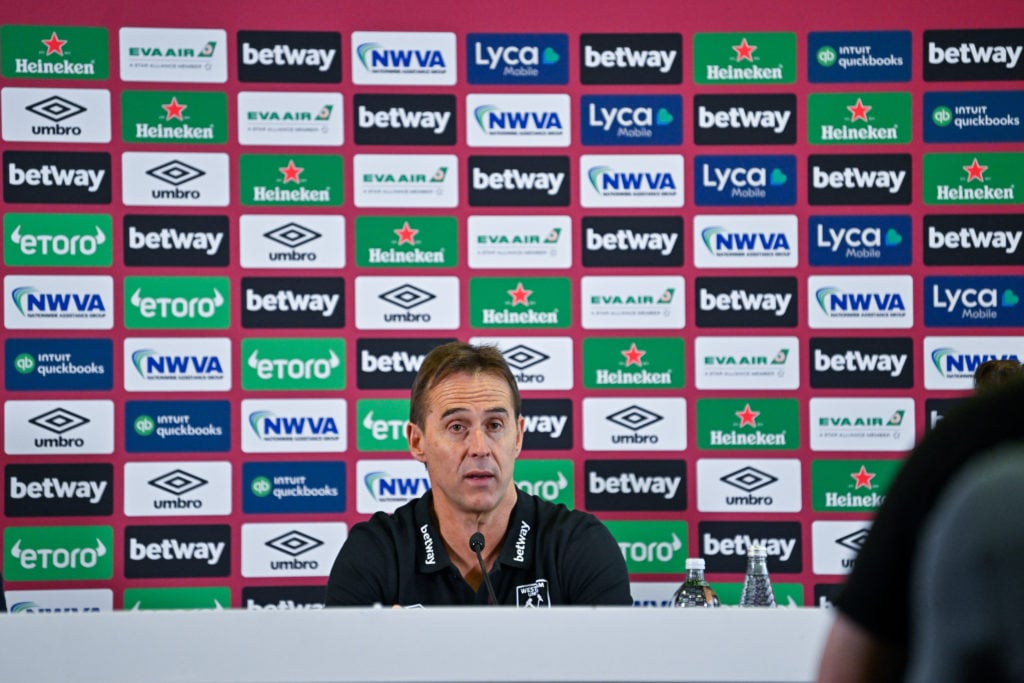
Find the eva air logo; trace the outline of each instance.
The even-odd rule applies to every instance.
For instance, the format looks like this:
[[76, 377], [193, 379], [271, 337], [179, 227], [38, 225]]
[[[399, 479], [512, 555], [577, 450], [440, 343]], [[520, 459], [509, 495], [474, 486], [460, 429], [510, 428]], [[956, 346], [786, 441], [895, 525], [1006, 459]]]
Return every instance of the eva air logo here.
[[357, 264], [361, 267], [386, 267], [449, 268], [458, 264], [458, 222], [454, 216], [420, 217], [389, 217], [361, 216], [356, 218], [356, 240]]
[[124, 312], [125, 328], [132, 329], [224, 329], [230, 327], [231, 318], [230, 295], [230, 280], [226, 277], [141, 277], [126, 277], [124, 281]]
[[911, 121], [912, 113], [910, 93], [902, 92], [887, 93], [812, 94], [808, 96], [808, 139], [813, 144], [909, 144], [912, 138]]
[[569, 278], [472, 278], [470, 284], [471, 325], [483, 328], [492, 327], [517, 326], [540, 328], [567, 328], [571, 322], [571, 286]]
[[297, 206], [340, 206], [343, 202], [343, 159], [337, 155], [308, 155], [242, 154], [240, 162], [241, 166], [240, 179], [242, 204], [251, 206], [270, 205]]
[[813, 510], [817, 511], [836, 512], [874, 512], [884, 500], [892, 481], [900, 468], [903, 460], [814, 460], [811, 468]]
[[10, 266], [64, 267], [108, 267], [112, 265], [112, 220], [110, 214], [29, 214], [9, 213], [4, 215], [4, 264]]
[[227, 80], [226, 31], [217, 29], [120, 28], [119, 35], [120, 76], [123, 81], [193, 82], [222, 83]]
[[345, 388], [345, 340], [326, 338], [268, 338], [268, 339], [242, 339], [242, 357], [243, 361], [242, 388], [248, 390], [283, 390], [287, 391], [304, 390], [341, 390]]
[[583, 340], [584, 386], [591, 389], [650, 388], [682, 388], [685, 383], [684, 364], [685, 352], [683, 338], [588, 338]]
[[229, 587], [184, 587], [180, 588], [129, 588], [124, 591], [124, 611], [163, 610], [225, 610], [231, 608], [231, 593]]
[[109, 76], [109, 41], [107, 28], [81, 27], [4, 25], [0, 29], [0, 42], [3, 46], [2, 63], [2, 75], [11, 78], [83, 79], [106, 80]]
[[1024, 178], [1024, 152], [1004, 152], [1003, 153], [925, 154], [923, 158], [924, 172], [924, 200], [926, 204], [1001, 204], [1016, 203], [1016, 187]]
[[122, 95], [122, 137], [125, 142], [147, 143], [222, 144], [227, 142], [227, 99], [225, 93], [208, 92], [154, 91], [124, 91]]
[[700, 399], [697, 404], [698, 448], [708, 450], [795, 450], [800, 446], [799, 417], [799, 405], [795, 399]]
[[113, 529], [108, 526], [63, 526], [59, 527], [8, 527], [4, 532], [4, 573], [7, 581], [101, 580], [113, 578]]
[[605, 523], [617, 542], [630, 573], [648, 574], [653, 573], [685, 573], [685, 561], [687, 554], [688, 524], [681, 521], [610, 521]]
[[379, 451], [402, 452], [407, 451], [407, 442], [404, 430], [409, 418], [410, 403], [409, 399], [365, 399], [357, 401], [357, 448], [361, 451]]
[[536, 460], [518, 459], [515, 464], [514, 479], [517, 487], [525, 492], [539, 497], [554, 504], [562, 504], [571, 509], [574, 507], [574, 481], [573, 460]]
[[694, 79], [697, 84], [788, 83], [794, 83], [796, 78], [796, 33], [697, 33], [694, 37]]

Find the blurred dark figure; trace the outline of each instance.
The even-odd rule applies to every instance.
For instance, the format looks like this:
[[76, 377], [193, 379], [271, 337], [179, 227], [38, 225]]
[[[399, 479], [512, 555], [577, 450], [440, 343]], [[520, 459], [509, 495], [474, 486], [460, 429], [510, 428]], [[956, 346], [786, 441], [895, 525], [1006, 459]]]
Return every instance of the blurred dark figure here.
[[1024, 365], [1014, 359], [1003, 359], [1001, 360], [989, 360], [979, 365], [976, 369], [973, 377], [974, 381], [975, 392], [984, 391], [999, 386], [1009, 380], [1020, 377], [1024, 377]]

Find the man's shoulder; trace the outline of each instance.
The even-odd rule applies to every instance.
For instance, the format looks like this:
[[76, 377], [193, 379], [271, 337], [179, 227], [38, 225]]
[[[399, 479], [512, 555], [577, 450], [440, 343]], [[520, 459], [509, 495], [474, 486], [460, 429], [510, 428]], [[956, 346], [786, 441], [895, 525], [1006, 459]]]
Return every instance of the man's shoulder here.
[[400, 506], [391, 512], [379, 511], [375, 513], [367, 520], [353, 524], [349, 534], [365, 534], [379, 538], [401, 538], [412, 535], [416, 526], [416, 507], [421, 499], [415, 499]]
[[519, 495], [532, 499], [534, 518], [537, 522], [539, 527], [549, 533], [559, 533], [571, 535], [575, 532], [593, 527], [604, 527], [603, 523], [593, 514], [579, 510], [569, 508], [563, 504], [550, 502], [531, 494], [520, 491]]

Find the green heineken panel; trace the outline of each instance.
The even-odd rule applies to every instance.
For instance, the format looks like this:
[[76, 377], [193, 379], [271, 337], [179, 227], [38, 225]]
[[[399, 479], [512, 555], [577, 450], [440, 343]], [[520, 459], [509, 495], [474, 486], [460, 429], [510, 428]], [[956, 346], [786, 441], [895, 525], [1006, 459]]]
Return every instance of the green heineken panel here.
[[909, 92], [893, 92], [889, 93], [821, 93], [808, 95], [808, 141], [813, 144], [907, 144], [912, 142], [912, 100]]
[[109, 36], [106, 28], [90, 27], [5, 25], [0, 28], [0, 60], [3, 76], [9, 78], [104, 80], [109, 79]]
[[227, 95], [220, 92], [152, 91], [124, 91], [122, 95], [122, 137], [125, 142], [139, 143], [184, 144], [223, 144], [227, 142]]
[[478, 328], [505, 327], [534, 328], [566, 328], [571, 325], [572, 317], [571, 283], [569, 278], [539, 277], [518, 278], [471, 278], [470, 285], [471, 326]]
[[356, 220], [356, 260], [358, 266], [370, 268], [451, 268], [458, 265], [458, 219], [453, 216], [358, 216]]
[[811, 463], [812, 506], [815, 511], [836, 512], [875, 512], [884, 500], [892, 481], [903, 464], [903, 460], [816, 460]]
[[767, 33], [696, 33], [693, 40], [694, 68], [694, 82], [700, 85], [775, 84], [796, 83], [796, 34], [787, 32]]
[[799, 414], [799, 403], [797, 399], [779, 398], [732, 398], [728, 399], [698, 399], [697, 412], [698, 448], [704, 450], [794, 450], [800, 447]]
[[966, 153], [933, 153], [923, 155], [924, 174], [924, 203], [929, 204], [1012, 204], [1021, 202], [1015, 188], [1024, 182], [1024, 152], [970, 152]]
[[340, 155], [280, 154], [242, 154], [240, 158], [240, 195], [242, 204], [248, 206], [342, 206], [344, 197], [343, 159]]
[[685, 344], [683, 339], [678, 337], [620, 337], [616, 338], [587, 338], [583, 340], [583, 367], [584, 387], [590, 389], [668, 389], [683, 388], [685, 384]]

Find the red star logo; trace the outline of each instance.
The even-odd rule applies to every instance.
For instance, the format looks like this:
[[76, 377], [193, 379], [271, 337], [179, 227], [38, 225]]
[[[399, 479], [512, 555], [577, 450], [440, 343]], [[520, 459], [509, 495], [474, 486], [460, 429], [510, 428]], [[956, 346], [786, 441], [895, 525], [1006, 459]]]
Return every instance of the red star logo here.
[[861, 121], [868, 122], [867, 113], [874, 107], [862, 104], [862, 98], [858, 97], [856, 104], [845, 107], [851, 112], [851, 117], [850, 121], [853, 122], [860, 120]]
[[293, 182], [300, 185], [300, 175], [304, 169], [303, 167], [297, 167], [294, 163], [294, 161], [290, 159], [287, 167], [279, 168], [279, 170], [284, 175], [283, 183]]
[[967, 181], [968, 183], [974, 180], [977, 180], [981, 182], [985, 182], [984, 173], [990, 167], [981, 165], [975, 157], [971, 165], [962, 167], [967, 172], [968, 176]]
[[643, 367], [642, 358], [648, 352], [638, 349], [635, 342], [633, 342], [628, 350], [624, 350], [620, 352], [626, 359], [626, 368], [635, 365]]
[[864, 465], [862, 465], [859, 471], [850, 475], [856, 481], [855, 489], [866, 488], [870, 490], [873, 489], [871, 481], [876, 475], [876, 473], [868, 473]]
[[529, 302], [528, 300], [533, 291], [525, 289], [520, 281], [515, 290], [508, 290], [508, 292], [512, 297], [512, 306], [521, 305], [528, 306]]
[[54, 30], [49, 39], [40, 41], [47, 47], [46, 57], [52, 54], [63, 56], [63, 46], [69, 41], [60, 39]]
[[745, 60], [748, 61], [753, 62], [753, 53], [758, 47], [749, 45], [747, 39], [744, 37], [739, 45], [731, 47], [736, 53], [736, 60], [737, 62]]
[[740, 420], [739, 428], [740, 427], [748, 426], [756, 428], [757, 426], [756, 418], [760, 415], [760, 411], [753, 411], [748, 402], [743, 410], [735, 413], [735, 414]]
[[393, 231], [399, 238], [398, 245], [407, 244], [416, 245], [415, 236], [420, 231], [411, 227], [408, 222], [406, 221], [401, 228]]
[[169, 120], [176, 119], [183, 122], [183, 111], [189, 106], [178, 103], [176, 96], [173, 96], [169, 104], [160, 105], [165, 110], [166, 114], [165, 120]]

